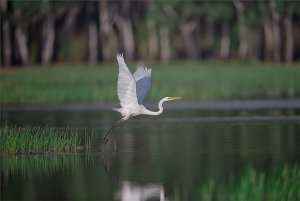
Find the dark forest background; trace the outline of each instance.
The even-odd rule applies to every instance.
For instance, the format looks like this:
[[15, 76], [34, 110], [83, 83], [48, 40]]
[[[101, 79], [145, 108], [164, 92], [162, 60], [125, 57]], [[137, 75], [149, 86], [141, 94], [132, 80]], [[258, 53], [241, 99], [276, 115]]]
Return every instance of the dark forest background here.
[[206, 59], [214, 59], [227, 60], [231, 59], [274, 62], [292, 62], [300, 60], [300, 1], [243, 1], [239, 0], [223, 1], [147, 0], [132, 1], [128, 0], [120, 1], [101, 0], [97, 1], [52, 1], [48, 0], [30, 1], [15, 1], [1, 0], [1, 66], [6, 67], [17, 65], [48, 64], [59, 62], [83, 62], [94, 63], [113, 60], [117, 52], [124, 52], [126, 60], [137, 60], [148, 59], [154, 61], [167, 62], [171, 60], [187, 59], [191, 60]]

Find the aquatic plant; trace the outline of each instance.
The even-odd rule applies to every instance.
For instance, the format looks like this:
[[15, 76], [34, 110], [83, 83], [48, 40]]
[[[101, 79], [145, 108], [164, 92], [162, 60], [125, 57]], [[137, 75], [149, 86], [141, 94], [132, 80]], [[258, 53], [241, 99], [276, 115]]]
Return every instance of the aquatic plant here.
[[297, 165], [287, 165], [282, 168], [275, 170], [270, 173], [266, 173], [257, 171], [253, 168], [249, 168], [243, 172], [239, 175], [235, 175], [230, 177], [227, 182], [219, 183], [216, 179], [212, 179], [206, 183], [200, 188], [198, 196], [200, 200], [207, 201], [216, 200], [214, 201], [228, 200], [237, 201], [241, 200], [248, 201], [246, 200], [265, 201], [265, 200], [276, 201], [286, 200], [287, 201], [300, 200], [300, 167]]
[[76, 153], [68, 154], [42, 154], [28, 155], [30, 154], [24, 155], [11, 155], [13, 154], [2, 156], [1, 159], [4, 162], [0, 164], [0, 173], [6, 178], [11, 177], [15, 177], [20, 174], [22, 178], [27, 179], [33, 175], [41, 179], [47, 177], [52, 178], [53, 174], [57, 173], [61, 171], [72, 172], [82, 161], [81, 155]]
[[85, 132], [85, 139], [84, 143], [79, 137], [77, 130], [73, 130], [65, 128], [63, 129], [47, 127], [26, 126], [22, 127], [4, 125], [3, 127], [0, 127], [0, 153], [36, 153], [57, 152], [73, 152], [79, 149], [91, 150], [91, 135]]

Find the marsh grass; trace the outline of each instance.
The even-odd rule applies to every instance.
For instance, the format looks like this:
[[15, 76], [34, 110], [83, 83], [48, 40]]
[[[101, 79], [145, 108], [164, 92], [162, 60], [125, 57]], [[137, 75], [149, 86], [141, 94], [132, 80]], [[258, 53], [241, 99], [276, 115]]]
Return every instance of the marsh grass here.
[[[223, 62], [211, 61], [201, 62], [182, 61], [168, 64], [150, 64], [146, 66], [153, 68], [152, 75], [153, 82], [152, 88], [144, 101], [154, 102], [165, 96], [182, 96], [186, 100], [205, 100], [228, 99], [273, 98], [300, 97], [300, 68], [295, 64], [288, 65], [238, 62]], [[69, 103], [92, 102], [117, 102], [117, 96], [116, 90], [118, 70], [116, 64], [104, 64], [93, 66], [86, 66], [85, 64], [71, 65], [66, 64], [64, 65], [11, 70], [3, 70], [0, 75], [0, 80], [1, 102], [5, 104], [36, 103]], [[126, 62], [133, 73], [135, 69], [135, 63], [131, 62]]]
[[28, 180], [28, 177], [33, 177], [31, 176], [36, 175], [40, 178], [48, 177], [52, 177], [56, 173], [61, 171], [72, 172], [81, 163], [83, 159], [78, 155], [73, 153], [69, 154], [64, 153], [62, 154], [49, 154], [37, 155], [39, 154], [33, 155], [6, 155], [1, 158], [3, 162], [0, 165], [0, 171], [3, 176], [7, 178], [13, 176], [21, 175], [24, 179]]
[[85, 130], [84, 133], [84, 139], [85, 145], [84, 147], [85, 153], [91, 153], [93, 151], [92, 146], [92, 141], [94, 133], [94, 131], [93, 129], [91, 133], [87, 132], [87, 130]]
[[85, 132], [85, 139], [83, 143], [80, 139], [77, 130], [64, 129], [60, 129], [48, 127], [39, 127], [27, 126], [23, 127], [11, 126], [6, 125], [0, 128], [0, 149], [1, 153], [12, 153], [16, 154], [23, 153], [42, 153], [53, 152], [57, 153], [62, 152], [74, 152], [78, 150], [91, 150], [91, 135]]
[[240, 175], [236, 175], [229, 178], [227, 182], [221, 183], [214, 179], [212, 179], [201, 187], [199, 191], [199, 199], [205, 201], [210, 201], [214, 200], [217, 201], [226, 200], [237, 201], [242, 200], [246, 201], [248, 200], [263, 201], [267, 200], [274, 201], [279, 201], [283, 200], [288, 201], [300, 200], [300, 167], [296, 165], [292, 166], [288, 165], [280, 169], [279, 169], [268, 174], [254, 170], [253, 168], [249, 168]]

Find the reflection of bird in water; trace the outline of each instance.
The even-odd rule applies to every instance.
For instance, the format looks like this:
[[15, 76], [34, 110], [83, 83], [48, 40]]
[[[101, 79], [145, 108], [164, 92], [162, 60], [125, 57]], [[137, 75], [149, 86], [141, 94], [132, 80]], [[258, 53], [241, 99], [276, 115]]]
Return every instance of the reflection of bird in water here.
[[131, 183], [133, 182], [124, 181], [122, 186], [116, 196], [118, 200], [125, 201], [146, 201], [144, 200], [159, 198], [160, 201], [166, 201], [165, 196], [165, 194], [163, 186], [159, 184], [149, 184], [145, 186], [140, 186], [136, 184]]
[[151, 69], [144, 67], [138, 67], [134, 74], [132, 75], [127, 66], [125, 62], [122, 54], [117, 54], [117, 59], [119, 67], [119, 71], [117, 89], [118, 97], [120, 101], [121, 108], [114, 108], [113, 110], [120, 112], [123, 118], [115, 123], [108, 131], [106, 135], [103, 140], [103, 142], [100, 148], [102, 150], [109, 139], [111, 135], [113, 129], [118, 125], [124, 121], [127, 120], [133, 116], [136, 116], [141, 114], [150, 115], [158, 115], [162, 113], [163, 109], [162, 105], [164, 102], [173, 100], [180, 99], [180, 97], [166, 97], [160, 100], [158, 104], [159, 110], [157, 111], [151, 111], [147, 109], [142, 105], [144, 100], [145, 96], [151, 87]]
[[110, 167], [109, 161], [102, 157], [100, 157], [100, 161], [102, 166], [109, 177], [110, 179], [111, 177], [112, 182], [116, 184], [118, 181], [117, 177], [115, 175], [112, 171]]
[[[153, 183], [145, 185], [146, 186], [141, 186], [132, 182], [127, 181], [123, 181], [121, 189], [117, 192], [116, 193], [116, 199], [123, 201], [145, 201], [149, 199], [154, 199], [159, 198], [160, 201], [168, 201], [168, 200], [165, 196], [164, 187], [160, 184], [153, 184]], [[119, 183], [118, 179], [114, 174], [111, 167], [110, 166], [109, 161], [104, 158], [100, 157], [101, 164], [103, 167], [105, 171], [112, 180], [114, 184], [118, 184]]]

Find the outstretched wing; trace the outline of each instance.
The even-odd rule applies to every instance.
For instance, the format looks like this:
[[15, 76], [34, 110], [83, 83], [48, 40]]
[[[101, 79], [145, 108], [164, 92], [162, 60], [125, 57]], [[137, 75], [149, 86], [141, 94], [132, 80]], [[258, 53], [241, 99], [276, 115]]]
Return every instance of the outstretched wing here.
[[120, 101], [120, 105], [123, 107], [125, 107], [133, 104], [134, 105], [138, 105], [136, 94], [136, 83], [134, 78], [128, 68], [124, 60], [123, 55], [124, 54], [117, 54], [117, 59], [119, 67], [118, 83], [117, 88], [118, 97]]
[[151, 70], [150, 68], [138, 67], [133, 76], [136, 82], [136, 92], [137, 96], [138, 104], [142, 104], [144, 100], [144, 98], [151, 87]]

